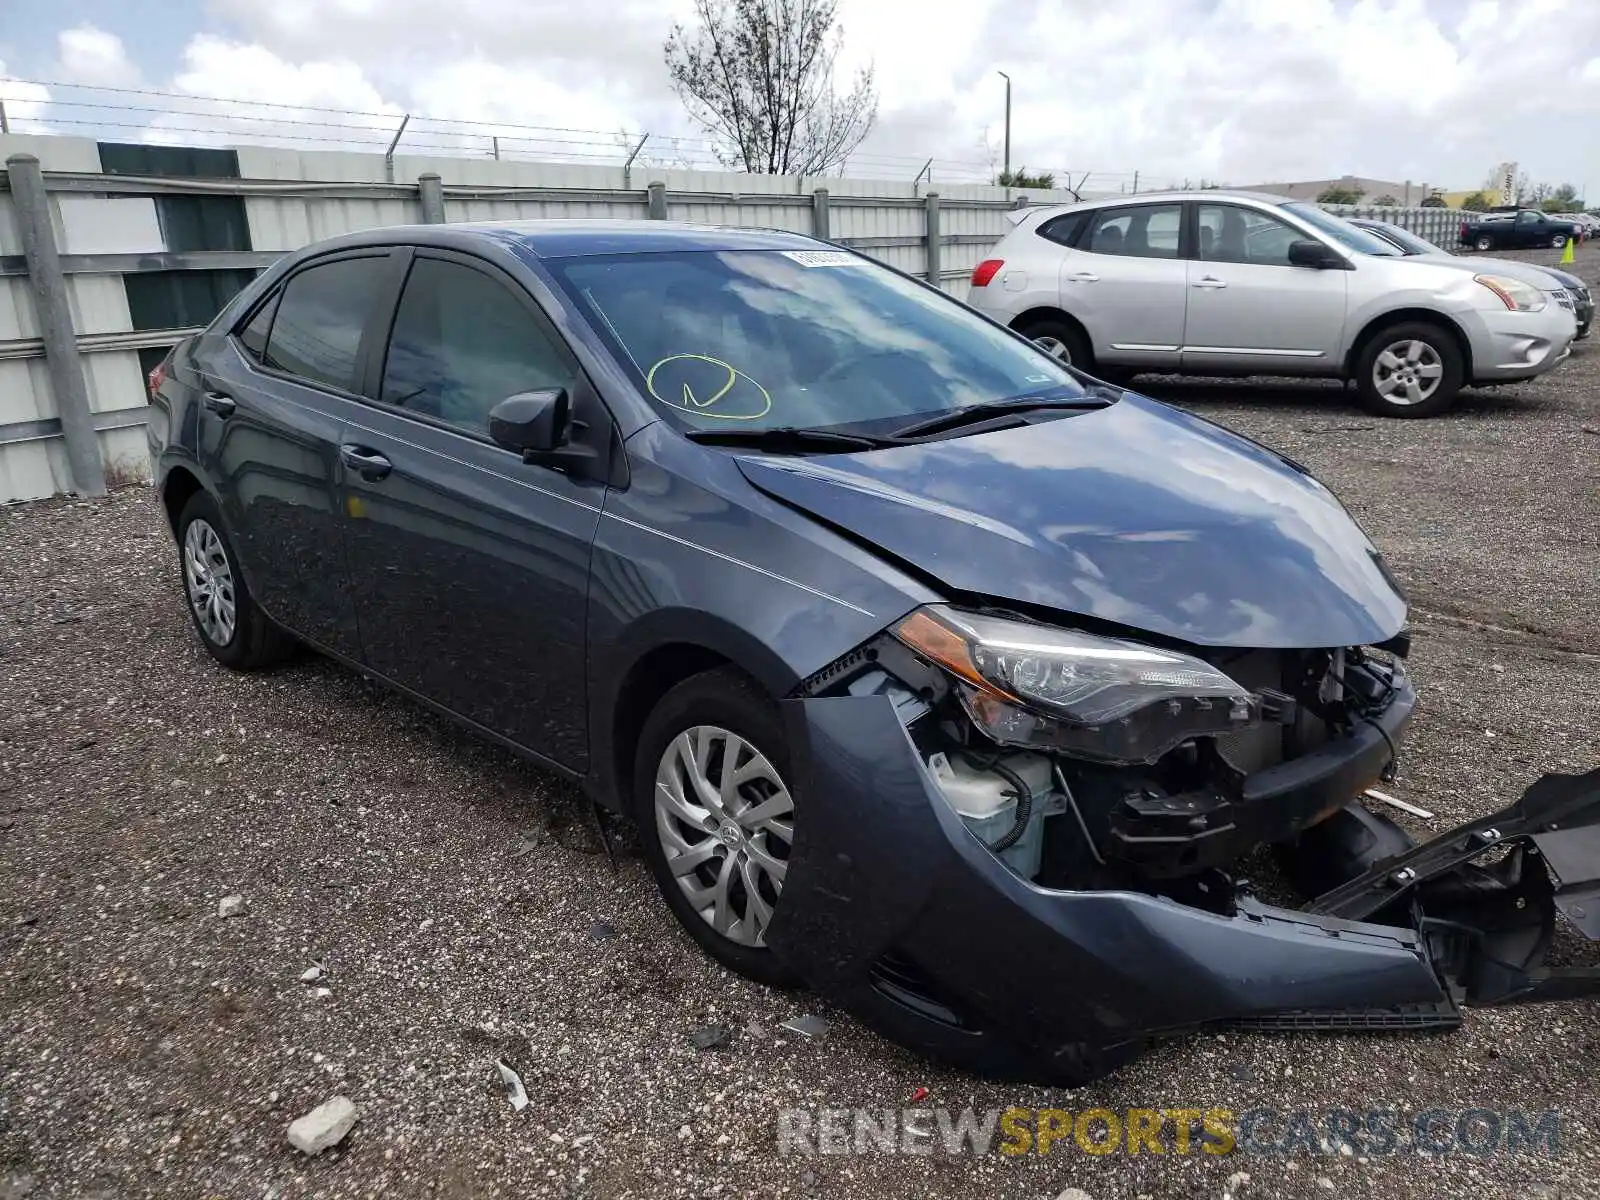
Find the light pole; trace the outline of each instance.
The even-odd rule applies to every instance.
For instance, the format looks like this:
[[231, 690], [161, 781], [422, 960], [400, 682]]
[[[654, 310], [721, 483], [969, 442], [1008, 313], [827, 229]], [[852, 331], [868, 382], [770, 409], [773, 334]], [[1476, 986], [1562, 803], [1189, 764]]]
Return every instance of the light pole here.
[[1004, 175], [1009, 177], [1010, 173], [1011, 147], [1011, 80], [1009, 75], [1002, 71], [996, 72], [1006, 81], [1005, 104], [1004, 149]]

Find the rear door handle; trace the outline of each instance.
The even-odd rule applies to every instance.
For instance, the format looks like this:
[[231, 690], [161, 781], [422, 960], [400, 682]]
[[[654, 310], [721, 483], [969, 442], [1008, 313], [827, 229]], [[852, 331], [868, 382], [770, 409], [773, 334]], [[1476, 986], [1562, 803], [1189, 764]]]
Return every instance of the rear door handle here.
[[1213, 276], [1208, 275], [1202, 277], [1191, 285], [1197, 288], [1208, 289], [1220, 289], [1228, 286], [1226, 282]]
[[1067, 282], [1096, 282], [1100, 279], [1097, 274], [1086, 271], [1069, 274], [1065, 278]]
[[205, 408], [224, 418], [232, 415], [235, 411], [237, 406], [235, 401], [231, 397], [219, 392], [212, 391], [204, 393], [203, 402]]
[[345, 466], [355, 471], [365, 480], [373, 482], [384, 479], [392, 471], [392, 463], [384, 455], [364, 447], [344, 443], [339, 449], [340, 459]]

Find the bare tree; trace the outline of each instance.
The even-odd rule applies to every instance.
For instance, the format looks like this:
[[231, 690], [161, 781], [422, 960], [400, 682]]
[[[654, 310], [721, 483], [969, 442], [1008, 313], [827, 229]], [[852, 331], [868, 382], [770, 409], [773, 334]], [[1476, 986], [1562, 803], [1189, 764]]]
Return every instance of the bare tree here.
[[721, 143], [718, 155], [725, 165], [754, 173], [822, 174], [840, 167], [870, 132], [876, 116], [877, 100], [871, 67], [859, 71], [847, 91], [836, 91], [834, 73], [843, 33], [836, 25], [837, 0], [694, 0], [699, 27], [693, 34], [677, 24], [665, 43], [665, 59], [675, 90], [693, 118]]

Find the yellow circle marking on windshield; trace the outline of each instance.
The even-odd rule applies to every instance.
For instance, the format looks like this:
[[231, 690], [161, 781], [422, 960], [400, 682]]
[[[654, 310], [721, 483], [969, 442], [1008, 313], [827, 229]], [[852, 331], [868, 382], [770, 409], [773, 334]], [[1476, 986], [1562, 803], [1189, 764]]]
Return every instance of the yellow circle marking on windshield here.
[[[646, 377], [647, 391], [662, 403], [697, 416], [727, 420], [753, 420], [766, 415], [773, 406], [772, 398], [765, 388], [755, 380], [726, 362], [714, 357], [696, 354], [676, 354], [664, 358], [653, 364]], [[681, 381], [681, 395], [674, 397], [663, 395], [656, 389], [656, 374], [667, 364], [681, 361], [705, 362], [726, 372], [726, 378], [719, 387], [703, 397], [694, 390], [689, 381]], [[736, 413], [712, 411], [714, 407], [725, 398], [741, 379], [759, 392], [763, 404], [758, 412]]]

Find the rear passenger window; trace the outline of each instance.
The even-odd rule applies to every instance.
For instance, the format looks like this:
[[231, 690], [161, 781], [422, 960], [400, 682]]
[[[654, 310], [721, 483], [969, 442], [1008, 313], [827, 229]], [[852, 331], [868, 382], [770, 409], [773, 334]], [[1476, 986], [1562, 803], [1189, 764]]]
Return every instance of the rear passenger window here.
[[1045, 221], [1037, 231], [1039, 236], [1062, 245], [1071, 245], [1076, 238], [1085, 221], [1086, 213], [1069, 213]]
[[1178, 204], [1105, 209], [1094, 213], [1092, 226], [1078, 248], [1096, 253], [1148, 258], [1174, 259], [1178, 257], [1182, 207]]
[[419, 256], [411, 268], [400, 301], [386, 358], [381, 398], [388, 403], [479, 433], [487, 433], [489, 411], [508, 397], [522, 392], [572, 386], [577, 370], [551, 331], [501, 282], [470, 266]]
[[238, 335], [238, 340], [250, 357], [258, 362], [262, 361], [272, 320], [282, 292], [278, 292], [262, 305]]
[[282, 292], [263, 361], [266, 365], [314, 382], [353, 392], [359, 388], [359, 351], [362, 332], [382, 279], [388, 255], [342, 259], [308, 268], [292, 276]]

